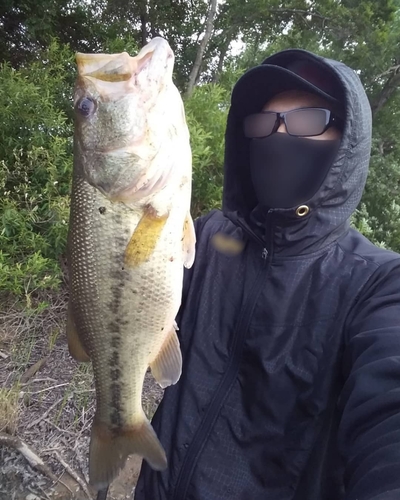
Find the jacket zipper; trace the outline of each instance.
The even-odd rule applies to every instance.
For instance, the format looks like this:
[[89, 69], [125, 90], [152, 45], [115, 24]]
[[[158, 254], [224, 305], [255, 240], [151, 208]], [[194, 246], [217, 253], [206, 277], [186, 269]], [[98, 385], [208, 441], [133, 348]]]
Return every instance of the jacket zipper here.
[[[240, 363], [244, 342], [251, 319], [252, 313], [268, 273], [272, 256], [272, 252], [264, 246], [261, 256], [263, 263], [247, 301], [245, 303], [238, 321], [233, 341], [232, 352], [225, 374], [218, 387], [205, 414], [184, 459], [173, 494], [172, 500], [185, 500], [188, 489], [196, 463], [206, 443], [213, 426], [237, 376], [240, 367]], [[270, 212], [267, 217], [271, 218]]]
[[264, 240], [261, 238], [245, 224], [238, 218], [236, 220], [235, 218], [235, 223], [240, 226], [243, 230], [245, 232], [256, 242], [263, 246], [263, 251], [266, 250]]
[[232, 221], [239, 226], [256, 242], [263, 246], [262, 255], [263, 258], [267, 258], [267, 256], [273, 252], [273, 230], [272, 217], [275, 209], [269, 209], [267, 213], [265, 227], [265, 233], [266, 239], [265, 241], [253, 231], [250, 227], [243, 223], [243, 222], [240, 218], [236, 218]]

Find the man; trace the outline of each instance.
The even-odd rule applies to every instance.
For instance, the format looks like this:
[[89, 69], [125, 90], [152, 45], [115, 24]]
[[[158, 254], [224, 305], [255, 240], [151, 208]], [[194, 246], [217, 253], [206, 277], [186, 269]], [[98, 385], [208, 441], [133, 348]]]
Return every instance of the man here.
[[167, 453], [169, 465], [165, 472], [155, 472], [144, 462], [136, 491], [136, 500], [392, 500], [400, 498], [400, 255], [377, 248], [348, 224], [361, 198], [369, 164], [371, 140], [371, 110], [358, 75], [345, 65], [299, 49], [280, 52], [246, 73], [234, 87], [227, 125], [223, 211], [214, 211], [196, 221], [197, 253], [195, 265], [185, 276], [183, 299], [178, 321], [183, 358], [183, 371], [180, 383], [168, 389], [152, 423]]

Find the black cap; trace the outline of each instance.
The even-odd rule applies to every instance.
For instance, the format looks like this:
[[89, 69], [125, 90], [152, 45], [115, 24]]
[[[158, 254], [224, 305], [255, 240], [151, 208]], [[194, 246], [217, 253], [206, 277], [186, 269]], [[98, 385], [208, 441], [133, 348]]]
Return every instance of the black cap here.
[[337, 78], [329, 67], [319, 62], [317, 57], [304, 51], [285, 51], [265, 60], [262, 64], [247, 71], [238, 81], [233, 89], [231, 102], [236, 114], [243, 117], [253, 113], [260, 112], [265, 104], [276, 95], [285, 91], [294, 90], [302, 90], [319, 96], [331, 104], [334, 111], [340, 115], [344, 114], [343, 100], [341, 96], [342, 90]]

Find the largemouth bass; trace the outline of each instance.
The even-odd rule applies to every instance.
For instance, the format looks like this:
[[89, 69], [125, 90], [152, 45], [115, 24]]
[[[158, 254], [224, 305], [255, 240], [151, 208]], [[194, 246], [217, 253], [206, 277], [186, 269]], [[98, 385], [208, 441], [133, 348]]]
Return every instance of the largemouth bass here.
[[89, 475], [91, 484], [98, 490], [106, 488], [116, 476], [130, 454], [140, 454], [156, 471], [167, 467], [165, 452], [142, 408], [141, 400], [144, 377], [149, 365], [154, 377], [162, 387], [176, 383], [180, 377], [182, 361], [175, 320], [181, 301], [183, 268], [193, 265], [195, 253], [195, 235], [190, 210], [192, 168], [189, 136], [182, 99], [172, 80], [174, 54], [163, 38], [155, 38], [133, 58], [127, 54], [76, 54], [78, 73], [74, 96], [75, 121], [74, 160], [68, 245], [68, 257], [70, 276], [70, 299], [68, 311], [67, 335], [70, 354], [79, 361], [92, 361], [96, 393], [96, 412], [92, 426], [89, 456]]

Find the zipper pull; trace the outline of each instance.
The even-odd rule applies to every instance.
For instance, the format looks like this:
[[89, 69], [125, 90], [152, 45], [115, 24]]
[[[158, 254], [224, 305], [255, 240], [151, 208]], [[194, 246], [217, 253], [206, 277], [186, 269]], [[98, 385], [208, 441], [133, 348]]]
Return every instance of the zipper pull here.
[[265, 261], [267, 259], [268, 255], [268, 250], [265, 248], [264, 247], [262, 253], [262, 257]]

